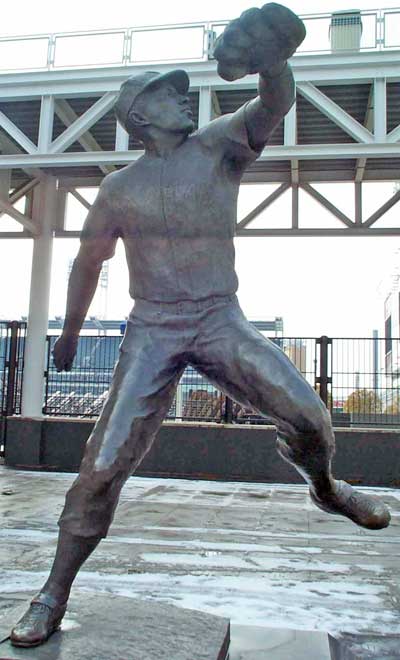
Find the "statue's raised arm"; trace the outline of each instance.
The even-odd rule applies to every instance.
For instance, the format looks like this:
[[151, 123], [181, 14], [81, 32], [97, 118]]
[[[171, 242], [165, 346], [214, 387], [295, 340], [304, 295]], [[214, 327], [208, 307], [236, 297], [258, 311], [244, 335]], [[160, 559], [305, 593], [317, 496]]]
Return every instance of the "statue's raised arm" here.
[[215, 43], [214, 55], [218, 63], [218, 73], [222, 78], [231, 81], [244, 77], [245, 75], [259, 73], [259, 96], [246, 105], [246, 124], [249, 136], [249, 142], [253, 149], [260, 150], [266, 143], [271, 133], [289, 110], [295, 99], [295, 86], [290, 66], [287, 61], [294, 53], [305, 38], [306, 32], [303, 22], [292, 11], [276, 3], [269, 3], [260, 8], [251, 8], [242, 13], [240, 17], [230, 22]]

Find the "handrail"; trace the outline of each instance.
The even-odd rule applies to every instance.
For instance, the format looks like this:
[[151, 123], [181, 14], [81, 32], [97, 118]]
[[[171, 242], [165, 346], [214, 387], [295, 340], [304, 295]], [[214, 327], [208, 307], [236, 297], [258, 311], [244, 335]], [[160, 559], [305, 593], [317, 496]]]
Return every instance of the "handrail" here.
[[[220, 20], [160, 25], [127, 27], [82, 31], [0, 36], [0, 72], [7, 72], [119, 66], [128, 66], [148, 63], [205, 61], [212, 58], [213, 43], [228, 21]], [[343, 51], [368, 51], [400, 49], [400, 8], [388, 8], [307, 14], [301, 16], [307, 26], [307, 36], [297, 54], [314, 53], [327, 53]]]

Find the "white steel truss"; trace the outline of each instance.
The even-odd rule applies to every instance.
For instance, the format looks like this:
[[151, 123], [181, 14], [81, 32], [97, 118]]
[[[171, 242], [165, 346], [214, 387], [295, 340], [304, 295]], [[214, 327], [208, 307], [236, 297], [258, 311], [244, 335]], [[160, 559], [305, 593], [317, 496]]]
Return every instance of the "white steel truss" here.
[[[292, 60], [298, 94], [348, 136], [347, 141], [332, 143], [300, 143], [298, 139], [298, 109], [295, 104], [284, 120], [283, 144], [268, 145], [259, 158], [260, 167], [251, 169], [245, 174], [244, 183], [274, 181], [281, 186], [237, 224], [238, 236], [285, 235], [328, 235], [400, 234], [400, 227], [388, 228], [376, 226], [377, 220], [400, 200], [397, 193], [369, 218], [362, 218], [362, 187], [369, 159], [384, 159], [388, 166], [379, 171], [369, 170], [369, 179], [396, 180], [400, 175], [390, 164], [400, 160], [400, 125], [387, 129], [387, 83], [400, 82], [399, 52], [384, 51], [317, 55], [300, 55]], [[76, 189], [80, 187], [98, 185], [101, 178], [72, 177], [70, 168], [97, 167], [105, 174], [142, 156], [141, 150], [129, 150], [129, 137], [115, 119], [115, 150], [103, 150], [93, 133], [96, 123], [110, 112], [122, 81], [130, 75], [146, 70], [148, 66], [118, 67], [104, 69], [76, 70], [6, 74], [0, 75], [0, 101], [33, 100], [40, 99], [41, 105], [37, 144], [4, 112], [0, 112], [0, 170], [24, 170], [33, 180], [12, 192], [8, 199], [1, 198], [0, 215], [7, 214], [25, 227], [23, 232], [1, 232], [0, 237], [34, 235], [38, 230], [27, 203], [26, 213], [21, 213], [13, 205], [24, 196], [29, 196], [38, 182], [46, 180], [53, 168], [68, 168], [66, 175], [57, 173], [58, 214], [54, 226], [57, 236], [75, 235], [64, 229], [63, 215], [66, 193], [70, 193], [87, 208], [91, 206]], [[201, 61], [184, 65], [191, 78], [192, 90], [199, 93], [198, 110], [200, 127], [221, 113], [220, 95], [227, 91], [249, 91], [256, 94], [257, 76], [249, 76], [230, 84], [217, 76], [215, 62]], [[338, 161], [348, 162], [348, 170], [352, 170], [355, 189], [355, 218], [349, 218], [311, 185], [319, 181], [342, 181], [342, 173], [331, 168], [327, 171], [314, 165], [311, 174], [304, 174], [300, 165], [309, 162]], [[358, 83], [371, 85], [365, 118], [362, 123], [321, 90], [319, 86], [351, 85]], [[303, 190], [339, 220], [344, 227], [309, 229], [299, 227], [299, 190]], [[291, 188], [292, 223], [290, 229], [252, 228], [252, 221], [285, 192]], [[73, 108], [68, 99], [77, 97], [94, 101], [80, 116]], [[66, 128], [53, 140], [53, 124], [56, 115]], [[164, 63], [154, 67], [163, 72], [182, 65]], [[75, 142], [79, 142], [84, 151], [67, 151]], [[289, 169], [271, 168], [270, 164], [289, 163]], [[263, 171], [263, 164], [270, 169]]]

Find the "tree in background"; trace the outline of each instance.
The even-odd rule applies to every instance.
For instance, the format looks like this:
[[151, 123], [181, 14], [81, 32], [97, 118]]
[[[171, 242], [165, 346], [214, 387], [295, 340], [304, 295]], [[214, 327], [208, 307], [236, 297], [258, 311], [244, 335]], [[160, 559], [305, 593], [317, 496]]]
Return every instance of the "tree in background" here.
[[393, 396], [391, 401], [390, 404], [385, 407], [385, 414], [390, 415], [396, 415], [400, 414], [400, 392], [396, 391], [397, 392], [393, 392]]
[[363, 389], [358, 389], [351, 393], [344, 403], [343, 411], [347, 413], [365, 413], [370, 414], [382, 412], [382, 402], [379, 396], [373, 390]]

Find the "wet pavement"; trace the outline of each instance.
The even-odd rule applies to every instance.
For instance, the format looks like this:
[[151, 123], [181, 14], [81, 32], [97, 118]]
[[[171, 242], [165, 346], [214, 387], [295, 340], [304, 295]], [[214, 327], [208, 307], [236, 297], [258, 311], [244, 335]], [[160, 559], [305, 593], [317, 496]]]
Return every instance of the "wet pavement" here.
[[[75, 584], [75, 592], [108, 593], [169, 603], [230, 618], [232, 625], [232, 660], [266, 657], [261, 649], [271, 637], [268, 633], [271, 628], [295, 630], [300, 648], [305, 631], [395, 634], [400, 632], [399, 537], [400, 490], [367, 489], [381, 496], [391, 509], [393, 523], [388, 529], [376, 533], [361, 529], [345, 519], [325, 514], [311, 504], [306, 487], [296, 486], [138, 478], [131, 478], [125, 486], [110, 534], [84, 566]], [[0, 467], [0, 563], [0, 608], [14, 605], [39, 589], [48, 573], [54, 553], [57, 534], [56, 520], [63, 506], [64, 494], [75, 476], [67, 474], [22, 472]], [[322, 649], [316, 659], [326, 657]]]

